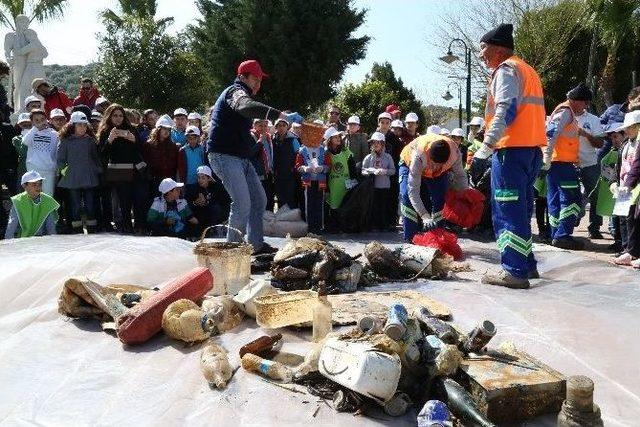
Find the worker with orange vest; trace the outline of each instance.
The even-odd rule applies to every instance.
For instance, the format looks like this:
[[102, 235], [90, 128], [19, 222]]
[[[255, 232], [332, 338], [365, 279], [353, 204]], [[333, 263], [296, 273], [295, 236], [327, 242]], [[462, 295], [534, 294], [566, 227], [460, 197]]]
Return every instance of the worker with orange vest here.
[[421, 222], [423, 230], [428, 231], [442, 226], [445, 195], [451, 183], [455, 190], [462, 190], [467, 188], [467, 179], [462, 162], [461, 155], [455, 142], [446, 136], [428, 133], [415, 139], [402, 149], [400, 156], [399, 179], [400, 206], [403, 225], [404, 242], [411, 242], [414, 235], [418, 232]]
[[534, 191], [533, 185], [542, 165], [542, 152], [540, 148], [546, 145], [545, 128], [545, 114], [543, 92], [539, 76], [534, 69], [520, 58], [513, 55], [513, 25], [503, 24], [482, 36], [480, 47], [480, 57], [492, 71], [488, 89], [485, 117], [486, 128], [483, 144], [475, 156], [487, 158], [493, 153], [491, 170], [492, 206], [492, 215], [494, 230], [501, 255], [502, 270], [497, 273], [488, 273], [483, 276], [482, 283], [520, 289], [529, 288], [529, 278], [539, 278], [536, 261], [532, 251], [531, 220], [533, 211]]
[[544, 152], [544, 163], [542, 175], [546, 174], [547, 186], [547, 198], [551, 231], [552, 245], [560, 248], [578, 250], [583, 249], [583, 243], [573, 239], [572, 234], [577, 221], [581, 213], [581, 194], [577, 171], [575, 165], [579, 161], [580, 129], [575, 114], [581, 114], [586, 108], [592, 97], [590, 89], [582, 83], [567, 93], [567, 101], [560, 104], [553, 111], [547, 124], [547, 146]]

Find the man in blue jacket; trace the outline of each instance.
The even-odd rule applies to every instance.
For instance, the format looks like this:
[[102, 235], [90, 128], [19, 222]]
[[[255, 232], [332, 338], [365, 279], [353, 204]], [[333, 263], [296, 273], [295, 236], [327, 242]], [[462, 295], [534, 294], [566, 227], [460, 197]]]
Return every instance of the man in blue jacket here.
[[262, 219], [266, 204], [266, 195], [259, 178], [251, 162], [255, 141], [251, 133], [254, 118], [274, 121], [279, 118], [300, 119], [296, 112], [288, 115], [278, 110], [256, 101], [251, 98], [259, 92], [263, 78], [268, 77], [257, 60], [246, 60], [238, 66], [236, 80], [221, 93], [212, 109], [211, 122], [207, 143], [208, 149], [208, 158], [212, 169], [221, 180], [232, 201], [228, 224], [231, 228], [227, 235], [227, 242], [240, 242], [244, 238], [234, 228], [247, 235], [247, 241], [253, 246], [254, 254], [274, 252], [276, 250], [264, 242]]

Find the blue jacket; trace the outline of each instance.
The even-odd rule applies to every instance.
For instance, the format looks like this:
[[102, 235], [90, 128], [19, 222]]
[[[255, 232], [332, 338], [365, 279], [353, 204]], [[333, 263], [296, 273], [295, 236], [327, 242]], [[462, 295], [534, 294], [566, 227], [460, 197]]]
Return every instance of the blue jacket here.
[[207, 142], [208, 152], [225, 154], [248, 159], [252, 157], [255, 140], [251, 134], [251, 130], [254, 118], [274, 120], [280, 116], [280, 111], [260, 103], [251, 99], [251, 89], [237, 78], [233, 83], [221, 93], [212, 109], [210, 128]]

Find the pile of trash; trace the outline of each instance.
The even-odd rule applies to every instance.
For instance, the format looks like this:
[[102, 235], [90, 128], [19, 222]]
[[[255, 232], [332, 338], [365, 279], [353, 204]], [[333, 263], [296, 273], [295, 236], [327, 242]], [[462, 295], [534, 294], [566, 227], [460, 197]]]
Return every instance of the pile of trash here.
[[404, 244], [394, 250], [389, 249], [379, 242], [373, 241], [364, 247], [364, 255], [368, 263], [364, 275], [371, 282], [409, 281], [421, 278], [430, 278], [437, 279], [446, 278], [451, 270], [456, 269], [453, 257], [433, 247]]

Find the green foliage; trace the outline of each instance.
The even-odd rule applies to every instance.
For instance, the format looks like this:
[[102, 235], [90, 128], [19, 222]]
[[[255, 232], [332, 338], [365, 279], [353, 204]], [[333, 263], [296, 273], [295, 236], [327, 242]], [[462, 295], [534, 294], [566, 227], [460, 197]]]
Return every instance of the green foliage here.
[[338, 94], [331, 102], [340, 108], [344, 115], [359, 115], [363, 129], [370, 134], [377, 126], [377, 116], [390, 104], [397, 104], [405, 115], [409, 112], [415, 112], [419, 117], [419, 123], [420, 129], [424, 128], [425, 118], [422, 105], [411, 90], [405, 87], [401, 79], [397, 79], [390, 63], [379, 64], [374, 63], [371, 72], [361, 84], [348, 84], [341, 88]]
[[106, 29], [104, 33], [99, 34], [99, 50], [101, 55], [96, 72], [97, 81], [104, 95], [113, 102], [140, 109], [154, 108], [161, 112], [171, 112], [179, 106], [192, 110], [197, 109], [201, 111], [212, 102], [209, 82], [203, 65], [198, 56], [189, 51], [179, 35], [175, 37], [166, 34], [165, 27], [152, 20], [133, 22], [125, 20], [119, 23], [105, 21]]
[[351, 36], [364, 22], [366, 12], [353, 10], [350, 0], [327, 0], [323, 1], [293, 0], [196, 0], [203, 17], [195, 25], [189, 26], [188, 33], [196, 53], [203, 58], [208, 72], [215, 86], [221, 88], [229, 84], [235, 76], [237, 65], [247, 58], [258, 59], [270, 77], [264, 81], [260, 96], [268, 103], [276, 107], [308, 113], [333, 96], [337, 85], [347, 67], [363, 58], [369, 37], [355, 38]]
[[61, 17], [67, 4], [67, 0], [0, 0], [0, 24], [10, 28], [15, 29], [15, 17], [21, 14], [27, 15], [33, 20], [41, 22], [55, 18]]
[[81, 77], [87, 77], [95, 80], [96, 63], [92, 63], [87, 65], [60, 65], [56, 64], [44, 66], [45, 70], [45, 76], [51, 83], [64, 91], [72, 98], [78, 95]]
[[162, 26], [165, 30], [168, 25], [172, 23], [174, 19], [170, 17], [155, 20], [155, 16], [157, 11], [157, 0], [117, 0], [122, 12], [119, 14], [111, 9], [105, 9], [99, 14], [105, 24], [110, 23], [118, 27], [123, 27], [126, 22], [133, 24], [141, 22], [149, 22], [154, 21], [157, 26]]

